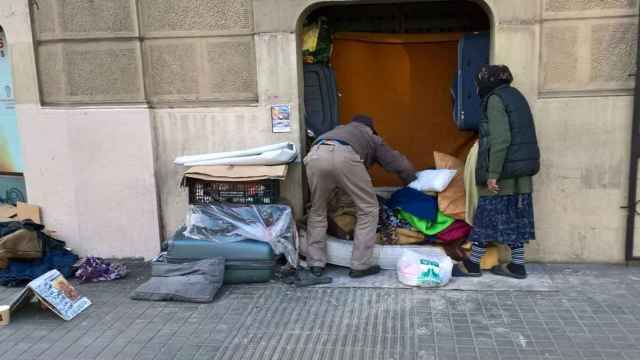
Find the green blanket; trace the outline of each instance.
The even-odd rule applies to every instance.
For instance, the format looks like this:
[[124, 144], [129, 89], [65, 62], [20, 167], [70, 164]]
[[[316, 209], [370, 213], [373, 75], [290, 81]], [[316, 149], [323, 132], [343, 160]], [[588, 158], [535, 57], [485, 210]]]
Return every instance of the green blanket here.
[[415, 228], [421, 232], [427, 235], [435, 235], [441, 232], [446, 229], [455, 221], [454, 218], [450, 217], [439, 211], [438, 212], [436, 221], [434, 222], [416, 217], [404, 211], [400, 210], [398, 216], [411, 224]]

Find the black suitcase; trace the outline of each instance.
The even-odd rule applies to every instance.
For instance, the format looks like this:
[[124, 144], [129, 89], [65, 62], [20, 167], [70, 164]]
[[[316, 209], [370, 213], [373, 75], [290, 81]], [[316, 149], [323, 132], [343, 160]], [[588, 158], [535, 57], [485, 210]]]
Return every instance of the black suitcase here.
[[477, 93], [475, 82], [475, 78], [480, 66], [484, 65], [489, 63], [489, 51], [490, 41], [488, 32], [466, 34], [460, 39], [458, 49], [458, 70], [454, 80], [452, 91], [454, 99], [454, 116], [457, 126], [460, 130], [470, 130], [477, 131], [481, 114], [481, 100]]
[[269, 282], [273, 277], [275, 262], [274, 252], [268, 243], [255, 240], [247, 240], [225, 243], [220, 243], [211, 241], [190, 239], [183, 236], [183, 229], [179, 229], [168, 242], [167, 253], [167, 261], [171, 263], [180, 263], [221, 256], [225, 258], [225, 265], [224, 284], [252, 283]]
[[338, 100], [336, 78], [335, 71], [326, 65], [316, 64], [304, 64], [304, 91], [305, 121], [307, 129], [312, 131], [316, 138], [339, 125], [338, 106]]

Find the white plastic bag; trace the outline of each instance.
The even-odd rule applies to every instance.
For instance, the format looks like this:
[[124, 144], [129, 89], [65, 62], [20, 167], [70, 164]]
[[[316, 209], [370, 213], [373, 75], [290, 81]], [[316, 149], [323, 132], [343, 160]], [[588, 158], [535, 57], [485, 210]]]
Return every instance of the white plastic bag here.
[[405, 250], [398, 261], [397, 272], [399, 281], [406, 285], [424, 287], [438, 287], [446, 285], [450, 281], [453, 265], [453, 261], [440, 249], [434, 248]]
[[416, 173], [417, 179], [410, 183], [408, 186], [418, 191], [441, 192], [447, 188], [457, 172], [457, 170], [443, 169], [439, 169], [435, 170], [427, 170]]

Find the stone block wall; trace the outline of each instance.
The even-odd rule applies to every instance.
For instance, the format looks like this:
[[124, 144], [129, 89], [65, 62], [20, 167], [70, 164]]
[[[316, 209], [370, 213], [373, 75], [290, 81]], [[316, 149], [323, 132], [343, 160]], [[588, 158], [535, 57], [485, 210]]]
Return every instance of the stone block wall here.
[[253, 30], [253, 23], [251, 7], [251, 0], [219, 0], [213, 1], [191, 0], [140, 0], [142, 33], [146, 37], [175, 37], [231, 35], [251, 34]]
[[[253, 0], [39, 0], [39, 6], [32, 8], [41, 103], [47, 106], [108, 104], [122, 106], [133, 104], [148, 104], [157, 109], [149, 111], [154, 147], [154, 167], [163, 233], [167, 237], [183, 222], [187, 203], [186, 193], [177, 186], [184, 168], [173, 164], [174, 157], [187, 154], [234, 150], [286, 141], [300, 145], [300, 128], [298, 122], [298, 93], [295, 36], [255, 36]], [[269, 105], [273, 103], [288, 103], [292, 105], [292, 132], [283, 134], [272, 134]], [[283, 197], [301, 211], [301, 165], [292, 165], [288, 180], [282, 187]]]
[[149, 100], [156, 103], [169, 102], [169, 103], [193, 101], [217, 101], [234, 100], [255, 101], [257, 97], [256, 68], [253, 36], [234, 36], [232, 37], [151, 39], [144, 42], [145, 79]]
[[122, 41], [106, 40], [90, 42], [45, 42], [39, 45], [37, 50], [42, 96], [46, 104], [121, 102], [135, 102], [144, 100], [140, 59], [140, 48], [137, 42], [128, 40]]
[[602, 94], [631, 94], [635, 81], [634, 77], [637, 46], [638, 22], [637, 18], [638, 0], [545, 0], [543, 8], [541, 53], [540, 92], [543, 97], [555, 97], [568, 95], [583, 96]]
[[630, 139], [638, 30], [638, 0], [544, 0], [542, 4], [539, 78], [535, 117], [542, 156], [541, 172], [535, 179], [536, 230], [538, 239], [529, 246], [528, 257], [533, 261], [623, 262], [626, 225], [626, 211], [619, 208], [627, 202]]
[[143, 50], [145, 65], [145, 84], [148, 91], [148, 100], [153, 103], [179, 103], [188, 102], [199, 103], [227, 101], [255, 103], [257, 99], [257, 82], [255, 52], [253, 38], [253, 19], [250, 0], [226, 0], [212, 1], [190, 0], [139, 0], [140, 27], [144, 45]]
[[135, 0], [86, 1], [82, 0], [41, 0], [31, 8], [37, 47], [37, 60], [42, 102], [47, 104], [98, 103], [126, 102], [132, 103], [145, 101], [142, 73], [140, 44], [137, 39], [139, 35]]
[[218, 1], [182, 0], [41, 0], [32, 8], [42, 103], [49, 105], [117, 103], [196, 104], [225, 101], [253, 103], [257, 101], [257, 80], [251, 4], [251, 0], [222, 0]]
[[31, 8], [37, 41], [80, 39], [117, 38], [138, 37], [137, 15], [135, 0], [105, 0], [101, 1], [91, 0], [40, 0]]
[[600, 14], [601, 16], [632, 13], [638, 7], [638, 0], [544, 0], [544, 12], [552, 17], [560, 17], [564, 15], [581, 16], [588, 12]]
[[[145, 193], [141, 201], [152, 204], [157, 193], [163, 235], [170, 235], [185, 217], [186, 195], [177, 187], [182, 168], [171, 164], [176, 155], [232, 150], [288, 140], [301, 145], [301, 81], [297, 34], [300, 16], [310, 9], [328, 2], [313, 0], [38, 0], [39, 6], [31, 9], [37, 57], [33, 55], [29, 38], [13, 49], [24, 61], [13, 59], [19, 85], [32, 80], [36, 61], [40, 83], [30, 87], [16, 86], [18, 102], [50, 105], [136, 102], [153, 104], [157, 109], [132, 111], [128, 117], [109, 109], [103, 114], [73, 108], [38, 110], [31, 113], [18, 109], [26, 120], [26, 143], [38, 143], [43, 135], [59, 140], [81, 129], [90, 135], [93, 128], [122, 137], [116, 145], [148, 143], [144, 155], [136, 160], [148, 167], [143, 175], [118, 180], [119, 169], [108, 154], [91, 170], [112, 165], [102, 178], [82, 169], [76, 171], [98, 186], [114, 183], [112, 195], [123, 189], [144, 189], [154, 185], [140, 182], [155, 177], [155, 194]], [[629, 155], [628, 146], [632, 109], [636, 43], [639, 0], [474, 0], [488, 9], [492, 19], [492, 62], [509, 64], [516, 77], [515, 85], [525, 93], [534, 111], [542, 154], [542, 170], [535, 180], [536, 229], [539, 238], [526, 248], [529, 261], [623, 262], [624, 256], [625, 211], [619, 207], [626, 204]], [[88, 233], [77, 225], [78, 212], [90, 214], [96, 203], [107, 201], [89, 193], [91, 189], [78, 187], [64, 188], [66, 174], [56, 175], [55, 170], [89, 162], [78, 152], [89, 152], [87, 146], [110, 140], [96, 135], [92, 141], [81, 141], [74, 137], [56, 153], [57, 146], [44, 147], [30, 153], [31, 191], [45, 207], [70, 214], [54, 219], [56, 227], [78, 234], [73, 246]], [[292, 105], [292, 133], [272, 134], [268, 106], [285, 102]], [[302, 166], [296, 163], [283, 187], [284, 196], [302, 211]], [[0, 17], [15, 13], [5, 2], [27, 4], [27, 0], [0, 0]], [[128, 215], [117, 219], [122, 226], [141, 223], [137, 217]], [[116, 233], [106, 225], [95, 223], [95, 230]], [[50, 120], [64, 121], [77, 118], [62, 129]], [[50, 192], [52, 178], [60, 184], [60, 191]], [[131, 134], [126, 121], [137, 122], [136, 132]], [[52, 163], [44, 176], [39, 162]], [[68, 198], [73, 207], [55, 205]], [[108, 120], [113, 116], [124, 119], [116, 123]], [[358, 1], [336, 0], [346, 5]]]

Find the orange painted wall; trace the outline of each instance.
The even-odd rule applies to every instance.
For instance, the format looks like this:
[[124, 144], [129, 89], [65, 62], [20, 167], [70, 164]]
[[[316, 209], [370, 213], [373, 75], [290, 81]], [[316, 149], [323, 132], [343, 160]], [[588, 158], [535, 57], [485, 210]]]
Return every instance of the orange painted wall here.
[[[450, 88], [457, 66], [457, 41], [462, 34], [386, 34], [340, 33], [335, 35], [331, 62], [337, 74], [338, 90], [340, 94], [340, 117], [342, 123], [348, 122], [355, 114], [366, 114], [373, 117], [378, 131], [388, 144], [405, 154], [418, 170], [434, 167], [433, 150], [441, 151], [463, 159], [476, 138], [475, 133], [458, 131], [452, 117], [452, 104]], [[374, 166], [370, 171], [376, 186], [397, 186], [401, 184], [395, 175], [385, 172], [380, 166]]]

